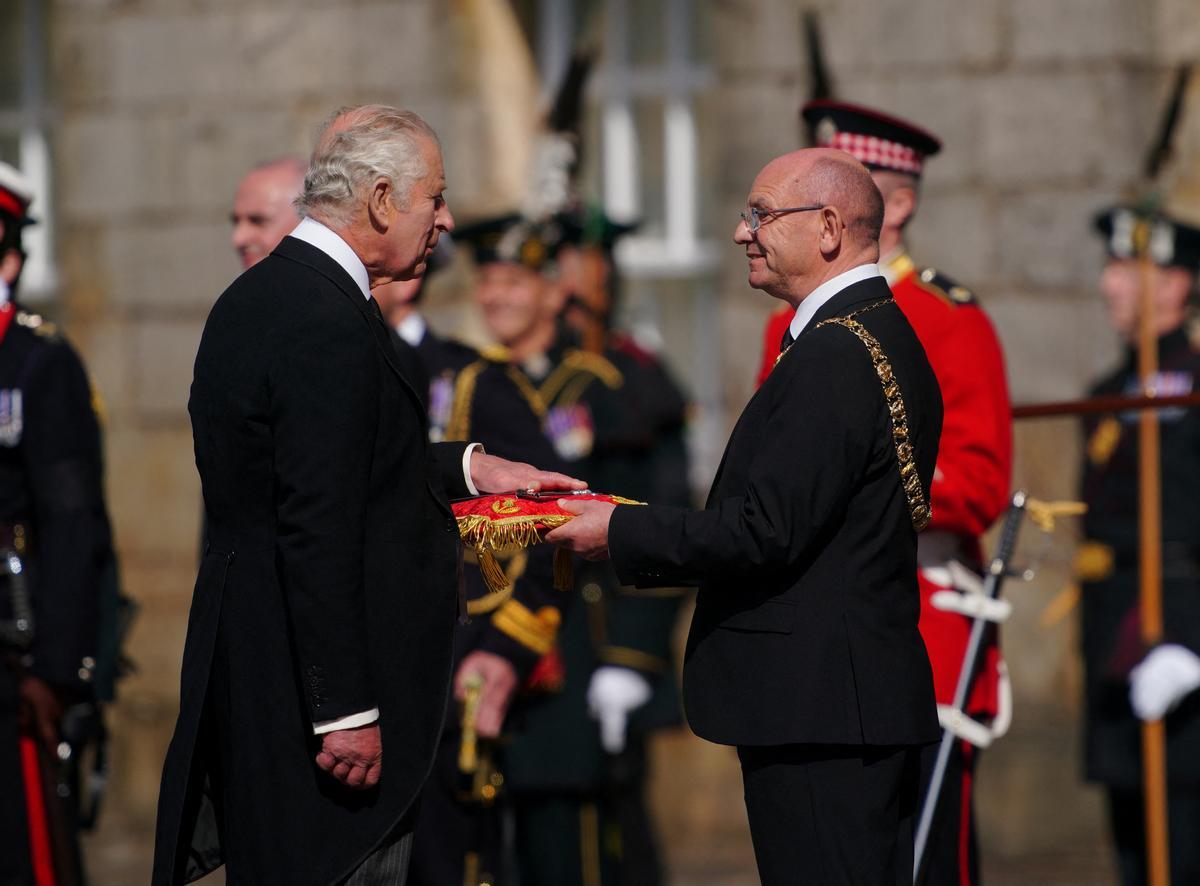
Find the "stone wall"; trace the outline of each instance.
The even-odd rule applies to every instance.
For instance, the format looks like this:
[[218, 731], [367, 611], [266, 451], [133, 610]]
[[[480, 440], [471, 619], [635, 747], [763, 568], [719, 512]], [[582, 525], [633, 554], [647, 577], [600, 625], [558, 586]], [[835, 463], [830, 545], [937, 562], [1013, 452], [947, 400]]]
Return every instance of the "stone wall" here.
[[[81, 347], [108, 403], [109, 492], [127, 587], [143, 608], [131, 645], [141, 671], [127, 682], [114, 717], [114, 789], [107, 834], [141, 834], [141, 849], [98, 841], [115, 867], [141, 871], [162, 758], [174, 717], [180, 656], [198, 545], [200, 506], [185, 409], [194, 349], [207, 308], [237, 271], [225, 221], [236, 180], [253, 163], [286, 152], [306, 152], [316, 123], [337, 105], [372, 100], [406, 105], [424, 114], [444, 137], [452, 208], [477, 213], [510, 203], [522, 177], [537, 85], [506, 0], [52, 0], [51, 36], [62, 301], [54, 308]], [[715, 81], [704, 103], [707, 201], [718, 216], [701, 224], [724, 238], [761, 163], [801, 143], [797, 109], [807, 93], [799, 14], [806, 5], [818, 9], [837, 95], [910, 116], [944, 137], [946, 148], [929, 166], [920, 217], [911, 231], [914, 254], [973, 288], [993, 315], [1007, 352], [1015, 401], [1076, 396], [1116, 352], [1093, 287], [1102, 252], [1089, 231], [1089, 215], [1133, 186], [1165, 92], [1167, 67], [1200, 49], [1200, 21], [1190, 0], [817, 0], [715, 0], [696, 3], [697, 15], [709, 16]], [[1042, 566], [1037, 582], [1011, 590], [1017, 611], [1004, 635], [1019, 705], [1013, 734], [983, 761], [981, 808], [994, 851], [1017, 855], [1070, 841], [1095, 842], [1100, 830], [1097, 800], [1074, 779], [1079, 679], [1073, 617], [1046, 629], [1037, 623], [1043, 607], [1068, 582], [1070, 527], [1043, 549], [1029, 532], [1024, 550]], [[734, 759], [728, 753], [679, 735], [666, 740], [656, 795], [672, 857], [685, 866], [696, 845], [725, 846], [744, 862], [746, 849]], [[747, 289], [741, 255], [729, 244], [719, 271], [717, 313], [708, 321], [676, 297], [662, 317], [668, 341], [688, 341], [703, 323], [715, 324], [721, 364], [721, 433], [748, 396], [768, 299]], [[1017, 428], [1017, 483], [1046, 498], [1071, 496], [1078, 445], [1070, 422], [1039, 422]], [[1200, 154], [1200, 91], [1193, 89], [1172, 177], [1182, 192], [1200, 192], [1192, 166]], [[460, 324], [462, 309], [448, 297], [434, 300], [436, 319]], [[670, 354], [679, 367], [695, 355]]]

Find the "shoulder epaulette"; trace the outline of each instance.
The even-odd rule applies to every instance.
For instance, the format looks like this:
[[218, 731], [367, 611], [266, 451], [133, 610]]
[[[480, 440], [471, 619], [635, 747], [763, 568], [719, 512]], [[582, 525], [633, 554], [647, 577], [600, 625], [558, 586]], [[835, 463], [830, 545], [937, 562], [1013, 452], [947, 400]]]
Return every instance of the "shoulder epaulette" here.
[[622, 373], [606, 358], [594, 352], [571, 349], [566, 352], [563, 359], [563, 364], [571, 368], [586, 371], [596, 376], [608, 387], [612, 389], [620, 388], [624, 381]]
[[976, 304], [975, 295], [968, 289], [960, 285], [950, 278], [930, 266], [919, 272], [918, 278], [924, 288], [951, 304], [956, 305]]
[[507, 364], [512, 362], [512, 355], [510, 350], [502, 345], [494, 344], [480, 349], [479, 356], [483, 359], [489, 362]]
[[45, 320], [42, 316], [21, 310], [16, 313], [15, 321], [18, 325], [28, 329], [40, 336], [54, 339], [58, 337], [58, 330], [55, 324]]

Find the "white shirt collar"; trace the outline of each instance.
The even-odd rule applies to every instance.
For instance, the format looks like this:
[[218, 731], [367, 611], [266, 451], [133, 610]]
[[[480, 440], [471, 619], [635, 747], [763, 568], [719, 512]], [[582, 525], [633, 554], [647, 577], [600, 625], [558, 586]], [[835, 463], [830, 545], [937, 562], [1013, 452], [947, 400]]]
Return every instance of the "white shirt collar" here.
[[821, 307], [841, 291], [856, 283], [875, 277], [881, 276], [878, 264], [873, 262], [857, 266], [822, 283], [800, 302], [789, 328], [793, 338], [797, 338]]
[[290, 235], [290, 236], [314, 246], [338, 263], [350, 276], [358, 286], [365, 298], [371, 298], [368, 273], [362, 261], [343, 238], [327, 226], [309, 217], [304, 217]]
[[397, 334], [412, 347], [417, 347], [423, 339], [427, 329], [427, 325], [422, 316], [415, 311], [407, 316], [403, 321], [395, 327]]

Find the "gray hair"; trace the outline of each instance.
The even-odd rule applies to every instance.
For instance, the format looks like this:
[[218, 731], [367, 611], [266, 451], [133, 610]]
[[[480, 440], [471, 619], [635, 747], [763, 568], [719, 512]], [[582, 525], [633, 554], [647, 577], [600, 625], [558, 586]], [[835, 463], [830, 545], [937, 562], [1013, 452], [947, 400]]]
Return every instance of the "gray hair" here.
[[437, 133], [415, 113], [386, 105], [365, 105], [338, 109], [322, 127], [305, 176], [303, 190], [293, 203], [300, 217], [312, 216], [340, 225], [349, 224], [368, 189], [380, 178], [389, 179], [394, 191], [394, 201], [400, 209], [407, 205], [412, 186], [428, 172], [421, 148], [426, 139], [438, 146]]

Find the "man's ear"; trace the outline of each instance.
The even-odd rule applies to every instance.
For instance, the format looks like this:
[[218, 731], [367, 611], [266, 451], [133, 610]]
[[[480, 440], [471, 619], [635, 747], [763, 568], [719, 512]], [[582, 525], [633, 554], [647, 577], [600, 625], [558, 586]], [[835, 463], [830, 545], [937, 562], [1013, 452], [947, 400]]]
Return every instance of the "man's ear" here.
[[1167, 269], [1160, 269], [1156, 275], [1157, 288], [1160, 303], [1164, 302], [1173, 310], [1182, 310], [1192, 294], [1196, 280], [1195, 275], [1186, 269], [1178, 267], [1172, 267]]
[[885, 197], [884, 228], [890, 228], [903, 229], [915, 213], [918, 201], [917, 193], [914, 187], [901, 186], [894, 189]]
[[820, 226], [819, 245], [822, 255], [829, 257], [836, 256], [845, 237], [845, 226], [837, 208], [833, 206], [824, 206], [820, 211]]
[[14, 286], [20, 275], [23, 265], [23, 257], [17, 249], [8, 249], [0, 258], [0, 279], [10, 288]]
[[380, 177], [372, 184], [367, 203], [367, 209], [368, 217], [373, 227], [378, 231], [383, 232], [387, 231], [397, 209], [392, 201], [393, 191], [390, 179]]
[[568, 294], [563, 284], [556, 278], [543, 278], [541, 285], [545, 287], [543, 291], [543, 304], [545, 309], [544, 313], [556, 317], [561, 314], [565, 306]]

